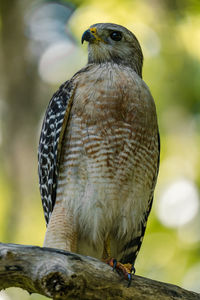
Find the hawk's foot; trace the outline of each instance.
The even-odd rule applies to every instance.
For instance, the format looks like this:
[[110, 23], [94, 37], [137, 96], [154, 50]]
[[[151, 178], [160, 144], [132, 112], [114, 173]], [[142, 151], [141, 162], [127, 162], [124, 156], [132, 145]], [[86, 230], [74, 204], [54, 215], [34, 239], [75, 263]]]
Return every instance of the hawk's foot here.
[[132, 275], [136, 274], [135, 273], [135, 269], [133, 265], [129, 263], [127, 264], [123, 264], [117, 261], [116, 259], [112, 258], [108, 260], [105, 262], [113, 268], [113, 272], [115, 269], [119, 274], [123, 274], [124, 277], [127, 281], [128, 279], [128, 288], [131, 284], [132, 279]]

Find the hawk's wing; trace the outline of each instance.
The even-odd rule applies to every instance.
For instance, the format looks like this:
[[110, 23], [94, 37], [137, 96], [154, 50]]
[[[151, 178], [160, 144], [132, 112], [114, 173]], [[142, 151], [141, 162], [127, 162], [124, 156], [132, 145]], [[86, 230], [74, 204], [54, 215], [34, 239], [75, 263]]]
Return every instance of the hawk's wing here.
[[46, 224], [48, 224], [55, 202], [56, 196], [57, 182], [59, 163], [60, 154], [62, 143], [62, 139], [64, 131], [66, 127], [72, 102], [73, 96], [73, 90], [72, 80], [65, 82], [53, 96], [48, 106], [44, 119], [41, 132], [39, 144], [38, 155], [38, 167], [40, 190], [44, 212]]

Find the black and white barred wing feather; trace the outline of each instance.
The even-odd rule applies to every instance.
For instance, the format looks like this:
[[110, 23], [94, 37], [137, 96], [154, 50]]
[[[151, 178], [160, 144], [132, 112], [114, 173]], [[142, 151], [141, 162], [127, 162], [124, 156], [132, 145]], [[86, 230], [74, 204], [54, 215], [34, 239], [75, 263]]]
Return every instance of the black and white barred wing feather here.
[[40, 190], [46, 223], [47, 225], [48, 223], [55, 203], [56, 195], [59, 161], [63, 134], [66, 126], [70, 111], [71, 107], [73, 90], [72, 85], [72, 81], [66, 81], [53, 96], [48, 106], [44, 119], [41, 132], [39, 144], [38, 155], [38, 167]]

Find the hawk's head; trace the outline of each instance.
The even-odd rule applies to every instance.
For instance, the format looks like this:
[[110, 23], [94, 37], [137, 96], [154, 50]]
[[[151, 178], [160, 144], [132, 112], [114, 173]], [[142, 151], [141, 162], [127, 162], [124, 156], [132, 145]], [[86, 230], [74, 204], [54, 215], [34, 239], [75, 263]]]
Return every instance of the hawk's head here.
[[139, 43], [137, 39], [134, 34], [124, 27], [116, 24], [108, 23], [99, 23], [92, 25], [89, 29], [85, 31], [82, 37], [82, 44], [85, 40], [89, 42], [88, 52], [89, 50], [88, 62], [91, 63], [113, 62], [131, 67], [142, 77], [142, 72], [143, 56], [141, 48]]

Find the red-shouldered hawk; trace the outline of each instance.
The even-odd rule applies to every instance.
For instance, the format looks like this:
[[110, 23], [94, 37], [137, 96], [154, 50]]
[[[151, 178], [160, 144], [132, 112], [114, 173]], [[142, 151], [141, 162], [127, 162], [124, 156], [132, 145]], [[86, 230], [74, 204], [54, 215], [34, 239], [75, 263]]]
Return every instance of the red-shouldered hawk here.
[[127, 29], [119, 25], [108, 23], [100, 23], [93, 25], [83, 33], [82, 41], [88, 41], [88, 64], [73, 76], [69, 81], [65, 82], [53, 96], [47, 109], [42, 128], [39, 146], [39, 172], [40, 188], [47, 228], [44, 246], [66, 250], [105, 259], [114, 258], [122, 263], [134, 265], [135, 260], [141, 245], [152, 204], [154, 190], [157, 178], [159, 166], [159, 135], [154, 101], [148, 88], [142, 79], [143, 54], [139, 43], [134, 34]]

